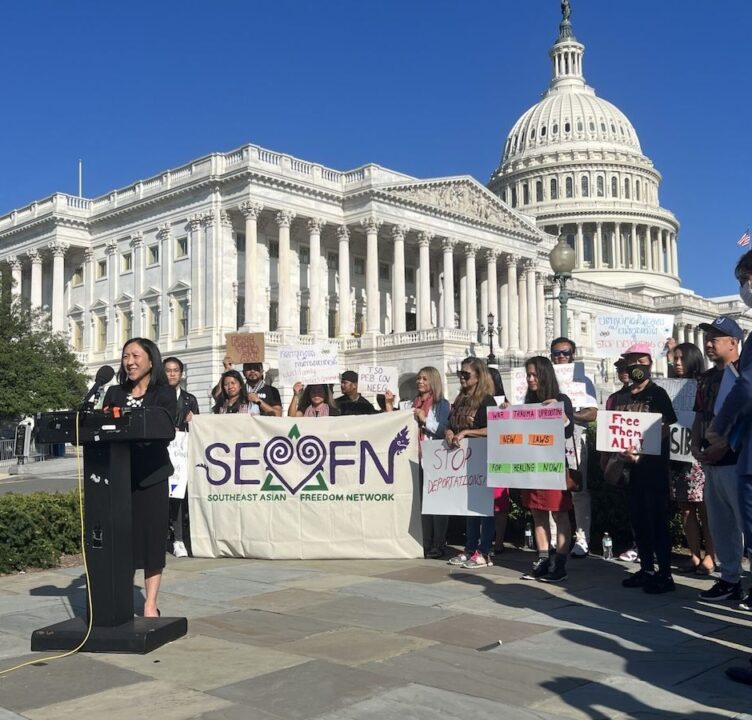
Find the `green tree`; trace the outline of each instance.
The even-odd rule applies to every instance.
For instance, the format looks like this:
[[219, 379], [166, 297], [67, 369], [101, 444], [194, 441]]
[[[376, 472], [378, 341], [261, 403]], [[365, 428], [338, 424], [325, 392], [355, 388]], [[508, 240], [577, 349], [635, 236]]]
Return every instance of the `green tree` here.
[[65, 335], [52, 332], [50, 320], [43, 311], [31, 308], [26, 300], [14, 297], [11, 292], [12, 282], [6, 268], [0, 280], [0, 421], [11, 421], [33, 413], [74, 407], [82, 398], [86, 390], [87, 381], [81, 366], [69, 348]]

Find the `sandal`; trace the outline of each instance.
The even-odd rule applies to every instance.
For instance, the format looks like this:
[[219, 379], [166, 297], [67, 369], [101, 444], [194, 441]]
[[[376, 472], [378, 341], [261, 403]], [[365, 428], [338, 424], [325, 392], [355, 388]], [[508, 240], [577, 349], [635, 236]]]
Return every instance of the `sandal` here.
[[701, 567], [701, 563], [694, 563], [693, 561], [689, 560], [677, 566], [677, 572], [684, 574], [691, 574], [699, 572], [699, 568]]

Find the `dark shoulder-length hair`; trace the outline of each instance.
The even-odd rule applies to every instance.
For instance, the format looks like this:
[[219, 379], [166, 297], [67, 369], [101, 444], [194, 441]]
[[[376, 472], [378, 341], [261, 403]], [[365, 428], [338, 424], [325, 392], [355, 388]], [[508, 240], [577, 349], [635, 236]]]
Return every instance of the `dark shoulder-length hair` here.
[[136, 337], [128, 340], [124, 343], [121, 355], [121, 363], [117, 378], [119, 384], [126, 389], [131, 389], [133, 384], [128, 378], [122, 357], [127, 347], [131, 344], [137, 343], [148, 355], [152, 364], [149, 381], [149, 388], [161, 385], [168, 385], [167, 377], [165, 372], [161, 355], [158, 347], [151, 339]]
[[542, 402], [548, 400], [557, 399], [560, 393], [559, 385], [551, 362], [547, 357], [541, 356], [535, 356], [528, 359], [525, 363], [525, 368], [534, 367], [538, 380], [538, 389], [535, 393], [528, 389], [525, 396], [525, 403], [533, 403]]
[[697, 379], [706, 369], [705, 362], [702, 353], [697, 346], [691, 343], [681, 343], [675, 347], [674, 351], [680, 351], [684, 368], [684, 373], [683, 378], [690, 379]]
[[324, 403], [329, 406], [330, 410], [339, 410], [335, 404], [331, 385], [323, 383], [313, 383], [305, 386], [304, 390], [297, 408], [298, 411], [303, 412], [310, 406], [312, 405], [311, 398], [311, 392], [314, 387], [322, 387], [324, 390]]
[[224, 406], [229, 399], [224, 389], [224, 380], [229, 377], [235, 379], [240, 385], [240, 392], [238, 402], [244, 404], [249, 403], [245, 380], [239, 371], [233, 369], [224, 372], [221, 376], [219, 382], [220, 392], [217, 397], [215, 404], [212, 409], [213, 414], [217, 414], [220, 408]]

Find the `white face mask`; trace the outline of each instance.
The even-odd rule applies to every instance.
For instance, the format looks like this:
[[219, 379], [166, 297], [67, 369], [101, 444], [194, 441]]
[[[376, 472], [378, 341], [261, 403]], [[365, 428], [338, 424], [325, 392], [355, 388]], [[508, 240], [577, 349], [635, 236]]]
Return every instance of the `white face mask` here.
[[739, 293], [741, 299], [747, 306], [752, 308], [752, 288], [749, 280], [741, 285]]

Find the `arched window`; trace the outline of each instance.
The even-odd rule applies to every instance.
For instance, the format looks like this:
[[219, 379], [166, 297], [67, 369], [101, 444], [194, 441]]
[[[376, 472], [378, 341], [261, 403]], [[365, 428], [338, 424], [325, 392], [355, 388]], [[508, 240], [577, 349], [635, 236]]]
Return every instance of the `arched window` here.
[[553, 135], [557, 135], [558, 133], [558, 124], [554, 123], [552, 127], [552, 133]]
[[535, 185], [536, 189], [536, 202], [542, 202], [544, 198], [543, 195], [543, 183], [541, 180], [537, 180]]
[[624, 195], [625, 199], [630, 199], [630, 183], [629, 178], [625, 178], [624, 183]]
[[601, 121], [600, 125], [601, 131], [605, 133], [607, 129], [606, 126], [605, 122]]
[[528, 183], [523, 183], [523, 204], [527, 206], [530, 202], [529, 188]]
[[535, 137], [535, 128], [532, 128], [530, 132], [530, 138], [532, 141]]
[[587, 176], [583, 175], [581, 178], [581, 193], [582, 197], [589, 197], [589, 180]]
[[546, 135], [546, 125], [542, 126], [540, 133], [541, 137], [545, 137]]
[[578, 132], [582, 132], [583, 130], [583, 124], [581, 120], [578, 120], [577, 123], [577, 130]]
[[597, 178], [597, 197], [604, 197], [605, 193], [605, 184], [604, 177], [599, 175]]
[[610, 128], [611, 128], [611, 132], [614, 134], [616, 133], [616, 129], [614, 123], [611, 123]]
[[594, 132], [596, 128], [594, 123], [591, 119], [591, 121], [589, 121], [589, 130], [592, 132]]
[[558, 183], [556, 178], [552, 178], [550, 182], [550, 199], [554, 200], [558, 199]]
[[614, 175], [611, 180], [611, 196], [614, 197], [618, 197], [618, 181], [617, 179]]
[[569, 121], [566, 121], [564, 127], [564, 129], [565, 133], [569, 133], [571, 130], [571, 126]]
[[565, 183], [565, 192], [566, 198], [573, 198], [573, 180], [571, 177], [567, 177]]
[[635, 184], [635, 198], [638, 202], [640, 199], [640, 181], [636, 179]]

